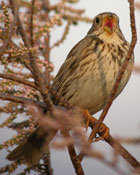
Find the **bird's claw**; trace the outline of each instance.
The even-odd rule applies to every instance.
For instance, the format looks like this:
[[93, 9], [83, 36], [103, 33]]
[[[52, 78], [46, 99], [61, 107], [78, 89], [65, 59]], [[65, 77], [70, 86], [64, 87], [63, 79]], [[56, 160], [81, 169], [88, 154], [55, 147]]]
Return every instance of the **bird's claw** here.
[[[98, 138], [95, 138], [93, 142], [97, 142], [101, 140], [105, 140], [109, 135], [109, 129], [106, 125], [102, 123], [100, 127], [98, 132], [99, 136]], [[98, 120], [96, 118], [92, 117], [88, 111], [89, 110], [82, 110], [83, 115], [85, 116], [85, 120], [84, 125], [86, 129], [85, 132], [87, 132], [89, 124], [90, 124], [90, 121], [94, 119], [95, 120], [95, 124]]]
[[109, 134], [109, 129], [106, 125], [102, 123], [100, 128], [98, 132], [99, 136], [100, 135], [98, 138], [94, 138], [96, 139], [92, 142], [97, 142], [101, 140], [106, 140], [108, 138]]

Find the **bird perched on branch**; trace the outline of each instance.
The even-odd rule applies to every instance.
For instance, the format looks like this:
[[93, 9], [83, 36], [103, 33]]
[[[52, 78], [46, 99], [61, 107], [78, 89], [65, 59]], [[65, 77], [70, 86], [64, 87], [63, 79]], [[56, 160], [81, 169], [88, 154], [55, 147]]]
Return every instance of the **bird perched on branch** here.
[[[92, 26], [85, 37], [73, 47], [59, 71], [55, 78], [53, 83], [53, 87], [70, 103], [75, 106], [88, 110], [90, 114], [94, 114], [104, 108], [105, 105], [112, 89], [121, 66], [124, 61], [128, 51], [129, 47], [129, 43], [125, 39], [120, 29], [119, 24], [119, 19], [117, 15], [109, 12], [105, 12], [98, 15], [94, 18]], [[16, 148], [6, 157], [10, 160], [16, 160], [22, 158], [24, 158], [27, 163], [32, 164], [36, 164], [47, 150], [47, 147], [45, 139], [47, 134], [39, 126], [35, 131]], [[116, 95], [116, 97], [121, 93], [128, 81], [130, 77], [132, 70], [134, 60], [132, 56], [127, 67], [119, 85]]]

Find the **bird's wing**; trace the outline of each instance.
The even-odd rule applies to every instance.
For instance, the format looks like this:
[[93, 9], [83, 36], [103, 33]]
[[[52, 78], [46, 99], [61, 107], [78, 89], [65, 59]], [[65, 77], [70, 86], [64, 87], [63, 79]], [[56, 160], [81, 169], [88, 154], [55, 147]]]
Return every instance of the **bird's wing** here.
[[[86, 35], [86, 37], [76, 44], [69, 53], [65, 61], [61, 67], [55, 78], [53, 83], [53, 87], [54, 87], [56, 91], [59, 91], [63, 83], [70, 75], [71, 74], [76, 70], [81, 59], [85, 59], [83, 58], [87, 56], [87, 54], [92, 54], [97, 46], [96, 45], [98, 38], [92, 37], [87, 37]], [[90, 45], [90, 50], [89, 48]]]

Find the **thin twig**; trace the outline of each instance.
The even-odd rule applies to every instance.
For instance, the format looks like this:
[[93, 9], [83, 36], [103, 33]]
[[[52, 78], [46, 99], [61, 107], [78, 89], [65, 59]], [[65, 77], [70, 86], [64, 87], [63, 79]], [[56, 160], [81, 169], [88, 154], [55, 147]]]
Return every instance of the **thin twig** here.
[[[74, 168], [77, 175], [84, 175], [84, 171], [82, 167], [81, 163], [76, 153], [76, 151], [74, 147], [74, 144], [70, 143], [72, 144], [68, 144], [67, 146], [70, 157]], [[65, 138], [70, 137], [71, 137], [69, 133], [65, 131], [60, 132], [62, 133], [62, 134]]]
[[35, 1], [37, 0], [32, 0], [31, 5], [31, 11], [30, 22], [30, 26], [29, 24], [30, 28], [29, 30], [30, 32], [30, 36], [31, 46], [35, 45], [34, 44], [33, 33], [33, 19], [34, 15]]
[[[117, 140], [110, 135], [106, 138], [105, 139], [105, 140], [109, 145], [115, 149], [115, 151], [116, 151], [130, 164], [133, 168], [137, 168], [140, 167], [140, 163], [124, 148]], [[95, 120], [91, 118], [89, 125], [91, 128], [92, 129], [94, 128], [95, 124]]]
[[[50, 64], [50, 37], [49, 32], [47, 32], [47, 36], [44, 38], [45, 42], [45, 47], [44, 56], [45, 60], [49, 63], [47, 64]], [[50, 20], [49, 15], [49, 11], [50, 5], [49, 1], [43, 1], [42, 3], [44, 4], [41, 4], [45, 7], [44, 10], [46, 11], [45, 15], [46, 13], [45, 17], [46, 15], [46, 21], [49, 22]], [[46, 66], [45, 73], [45, 78], [47, 81], [49, 85], [50, 83], [50, 73], [48, 68]]]
[[[55, 97], [59, 104], [61, 104], [61, 106], [63, 106], [68, 109], [70, 109], [75, 108], [66, 100], [65, 99], [59, 92], [55, 92], [57, 91], [50, 85], [48, 85], [46, 81], [47, 86], [46, 84], [46, 88], [48, 89], [49, 93], [51, 93], [53, 97]], [[6, 79], [14, 81], [28, 86], [33, 88], [37, 88], [36, 87], [35, 83], [27, 80], [25, 80], [22, 78], [16, 76], [12, 74], [6, 74], [0, 73], [0, 77]]]
[[29, 86], [33, 88], [37, 88], [36, 87], [35, 83], [24, 79], [16, 76], [12, 74], [6, 74], [0, 73], [0, 77], [6, 79], [14, 81], [25, 85]]
[[16, 103], [27, 104], [25, 105], [30, 104], [43, 108], [46, 108], [46, 104], [43, 102], [41, 102], [33, 100], [27, 98], [14, 96], [8, 95], [7, 95], [4, 93], [0, 93], [0, 99], [2, 100], [6, 100]]
[[135, 65], [134, 68], [134, 72], [139, 73], [140, 73], [140, 65]]
[[85, 17], [78, 15], [72, 15], [62, 12], [61, 15], [62, 15], [64, 19], [70, 20], [74, 22], [76, 21], [80, 21], [88, 23], [92, 23], [93, 21], [94, 20], [88, 17], [87, 17], [83, 16]]
[[63, 33], [61, 38], [52, 45], [51, 48], [52, 49], [57, 46], [58, 46], [63, 43], [66, 38], [67, 34], [68, 35], [70, 28], [71, 22], [72, 21], [68, 20], [67, 25], [66, 25]]
[[110, 135], [104, 140], [108, 143], [108, 144], [112, 146], [124, 159], [134, 168], [137, 169], [135, 168], [140, 168], [140, 164], [127, 150], [123, 147], [122, 146], [119, 142]]
[[54, 5], [51, 5], [49, 9], [51, 10], [55, 10], [59, 11], [64, 10], [62, 11], [67, 11], [73, 14], [75, 13], [76, 14], [82, 15], [83, 12], [84, 14], [85, 10], [83, 9], [76, 9], [70, 6], [64, 5], [64, 3], [60, 2]]
[[[135, 168], [140, 167], [140, 165], [138, 161], [123, 147], [120, 143], [111, 136], [109, 134], [109, 137], [105, 139], [106, 142], [110, 144], [113, 148], [117, 149], [117, 151], [131, 166]], [[32, 100], [20, 97], [11, 96], [0, 93], [0, 99], [4, 100], [8, 100], [16, 103], [26, 104], [30, 104], [38, 106], [42, 108], [46, 107], [45, 106], [45, 103]], [[89, 125], [92, 129], [94, 128], [97, 122], [98, 121], [94, 118], [91, 118]], [[49, 144], [51, 140], [49, 140], [48, 143]], [[85, 117], [84, 115], [83, 117]], [[56, 107], [57, 109], [57, 106]], [[53, 140], [53, 137], [52, 138]]]
[[44, 170], [45, 172], [43, 173], [46, 173], [48, 175], [52, 175], [53, 174], [53, 170], [51, 166], [50, 152], [48, 150], [47, 154], [45, 154], [44, 158], [43, 156], [44, 166], [43, 164]]
[[[32, 69], [33, 70], [31, 70], [35, 80], [35, 82], [37, 86], [37, 87], [41, 94], [43, 98], [45, 103], [47, 104], [47, 108], [50, 109], [51, 112], [53, 108], [53, 104], [49, 96], [46, 92], [45, 81], [42, 74], [38, 68], [35, 62], [34, 55], [31, 53], [29, 53], [29, 57], [30, 65]], [[26, 33], [24, 30], [23, 26], [19, 17], [19, 13], [17, 17], [18, 21], [18, 25], [19, 31], [23, 40], [23, 41], [25, 45], [25, 47], [30, 48], [30, 43]], [[15, 9], [17, 6], [16, 1], [10, 0], [9, 0], [12, 10], [13, 14], [15, 10]]]

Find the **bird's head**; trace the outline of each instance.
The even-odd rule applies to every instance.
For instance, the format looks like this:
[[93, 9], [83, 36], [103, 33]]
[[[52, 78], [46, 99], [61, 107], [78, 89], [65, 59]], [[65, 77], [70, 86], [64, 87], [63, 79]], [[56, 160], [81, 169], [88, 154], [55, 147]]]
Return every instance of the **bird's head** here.
[[[118, 20], [117, 16], [113, 14], [107, 14], [103, 16], [102, 26], [101, 26], [105, 32], [109, 33], [107, 34], [112, 34], [116, 29], [117, 28]], [[96, 22], [97, 20], [99, 18], [96, 18]]]
[[94, 18], [92, 27], [91, 28], [88, 33], [88, 35], [94, 35], [98, 36], [102, 39], [104, 40], [104, 39], [109, 37], [110, 38], [116, 35], [116, 33], [120, 33], [122, 36], [122, 33], [119, 27], [119, 20], [118, 16], [114, 13], [109, 12], [105, 12], [103, 13], [102, 13], [98, 15]]

